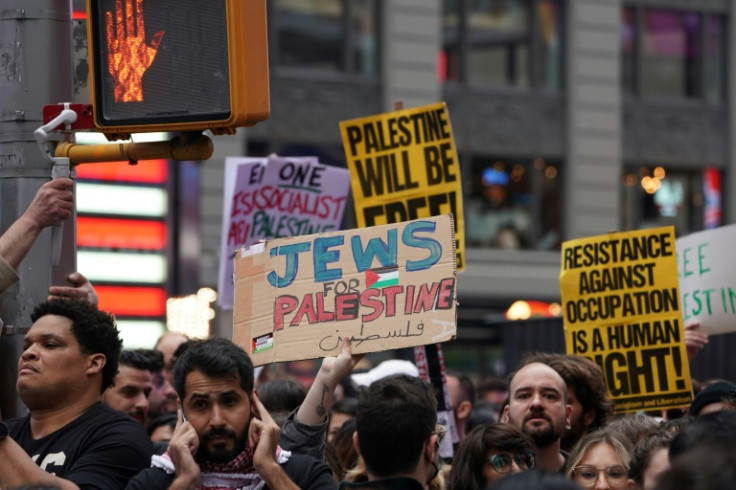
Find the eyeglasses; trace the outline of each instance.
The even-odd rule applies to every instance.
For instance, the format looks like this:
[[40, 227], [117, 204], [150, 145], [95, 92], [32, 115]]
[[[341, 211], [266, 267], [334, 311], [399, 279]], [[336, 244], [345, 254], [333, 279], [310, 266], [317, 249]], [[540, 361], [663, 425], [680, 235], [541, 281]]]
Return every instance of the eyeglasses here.
[[499, 474], [505, 474], [510, 472], [512, 468], [512, 463], [514, 460], [522, 470], [532, 469], [534, 466], [535, 456], [533, 452], [528, 452], [524, 453], [518, 453], [513, 455], [513, 456], [507, 453], [501, 453], [491, 456], [488, 461], [494, 470]]
[[596, 467], [591, 465], [582, 465], [573, 468], [573, 473], [579, 482], [586, 486], [593, 486], [598, 478], [599, 472], [604, 472], [610, 485], [616, 487], [624, 485], [628, 479], [628, 472], [627, 468], [621, 465], [615, 465], [602, 469]]

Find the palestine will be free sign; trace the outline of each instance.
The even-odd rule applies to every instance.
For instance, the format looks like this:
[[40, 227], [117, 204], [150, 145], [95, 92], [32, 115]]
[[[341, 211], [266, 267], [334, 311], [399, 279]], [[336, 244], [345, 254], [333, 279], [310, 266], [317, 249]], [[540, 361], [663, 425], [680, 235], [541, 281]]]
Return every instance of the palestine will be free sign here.
[[562, 246], [562, 265], [560, 279], [567, 354], [586, 356], [598, 363], [603, 370], [609, 392], [616, 403], [614, 411], [618, 413], [689, 406], [693, 398], [679, 300], [674, 227], [656, 229], [610, 234], [565, 242]]
[[347, 164], [351, 177], [351, 187], [355, 205], [356, 219], [358, 228], [395, 223], [449, 213], [454, 214], [457, 270], [464, 270], [464, 225], [460, 170], [447, 107], [443, 102], [430, 105], [341, 122], [340, 127]]

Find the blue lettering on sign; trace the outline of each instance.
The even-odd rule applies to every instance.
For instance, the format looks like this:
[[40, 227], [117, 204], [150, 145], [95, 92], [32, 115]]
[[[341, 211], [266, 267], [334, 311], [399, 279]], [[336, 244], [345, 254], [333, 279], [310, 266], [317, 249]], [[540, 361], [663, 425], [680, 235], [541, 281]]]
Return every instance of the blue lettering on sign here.
[[380, 238], [370, 238], [364, 250], [362, 246], [362, 241], [360, 236], [354, 236], [351, 241], [354, 261], [358, 272], [362, 272], [370, 268], [374, 258], [377, 258], [379, 262], [382, 266], [397, 265], [397, 229], [389, 229], [387, 235], [387, 243]]
[[342, 279], [342, 268], [331, 269], [327, 269], [326, 265], [330, 262], [337, 262], [340, 258], [340, 250], [327, 250], [331, 247], [341, 246], [344, 242], [344, 236], [340, 235], [329, 237], [322, 237], [315, 239], [314, 244], [313, 258], [315, 278], [315, 282], [321, 282]]
[[280, 288], [289, 286], [296, 278], [298, 270], [298, 254], [302, 252], [306, 252], [310, 250], [311, 246], [309, 242], [303, 242], [284, 246], [277, 248], [271, 249], [270, 256], [274, 257], [278, 255], [282, 255], [286, 257], [286, 266], [283, 278], [279, 277], [275, 271], [271, 271], [267, 277], [268, 283], [275, 287]]
[[[397, 257], [398, 251], [398, 229], [388, 229], [385, 240], [381, 237], [370, 238], [364, 247], [360, 236], [352, 236], [351, 241], [352, 256], [358, 273], [371, 268], [375, 259], [383, 266], [398, 265]], [[421, 260], [406, 260], [406, 270], [410, 272], [429, 269], [440, 261], [443, 249], [441, 243], [430, 236], [421, 236], [420, 233], [435, 233], [436, 223], [432, 221], [417, 220], [406, 224], [401, 236], [402, 242], [406, 247], [424, 249], [430, 254]], [[340, 250], [330, 250], [344, 244], [344, 236], [319, 237], [314, 240], [313, 261], [315, 282], [337, 281], [343, 277], [342, 268], [328, 269], [327, 264], [340, 261]], [[312, 251], [312, 245], [309, 241], [281, 246], [270, 250], [270, 257], [285, 256], [285, 269], [282, 277], [272, 270], [267, 276], [267, 281], [272, 287], [283, 288], [292, 284], [298, 275], [299, 253]]]
[[418, 271], [428, 269], [437, 263], [440, 259], [442, 252], [442, 245], [436, 240], [429, 237], [425, 237], [415, 236], [415, 232], [434, 232], [436, 228], [436, 223], [431, 221], [415, 221], [408, 224], [402, 232], [402, 242], [409, 247], [424, 248], [430, 252], [430, 255], [424, 259], [416, 261], [407, 260], [406, 267], [406, 271]]

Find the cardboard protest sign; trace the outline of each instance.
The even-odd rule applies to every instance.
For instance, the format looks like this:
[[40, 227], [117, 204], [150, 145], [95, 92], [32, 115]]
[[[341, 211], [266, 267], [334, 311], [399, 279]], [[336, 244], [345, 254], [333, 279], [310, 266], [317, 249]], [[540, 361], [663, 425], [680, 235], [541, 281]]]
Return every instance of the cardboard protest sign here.
[[589, 357], [601, 366], [617, 413], [688, 406], [692, 400], [692, 390], [679, 303], [674, 227], [610, 234], [565, 242], [562, 246], [562, 266], [560, 279], [567, 353]]
[[272, 240], [241, 249], [235, 260], [235, 289], [233, 341], [248, 351], [255, 365], [283, 361], [309, 359], [339, 354], [342, 337], [350, 337], [353, 353], [372, 352], [448, 341], [456, 336], [456, 275], [452, 215], [441, 215], [412, 221], [359, 229]]
[[340, 127], [348, 168], [350, 172], [358, 228], [404, 221], [451, 212], [455, 217], [457, 266], [459, 270], [464, 270], [465, 249], [463, 207], [459, 161], [457, 155], [448, 112], [445, 103], [438, 103], [413, 109], [409, 109], [341, 122]]
[[736, 259], [732, 248], [736, 240], [736, 224], [683, 236], [677, 240], [678, 271], [684, 325], [694, 322], [700, 322], [699, 330], [710, 335], [736, 331]]
[[315, 157], [286, 157], [270, 156], [265, 159], [232, 160], [237, 167], [237, 175], [233, 180], [226, 160], [226, 191], [223, 214], [222, 250], [219, 298], [222, 307], [232, 307], [232, 258], [235, 249], [253, 244], [259, 240], [309, 234], [339, 229], [344, 215], [349, 189], [349, 172], [345, 169], [319, 164]]

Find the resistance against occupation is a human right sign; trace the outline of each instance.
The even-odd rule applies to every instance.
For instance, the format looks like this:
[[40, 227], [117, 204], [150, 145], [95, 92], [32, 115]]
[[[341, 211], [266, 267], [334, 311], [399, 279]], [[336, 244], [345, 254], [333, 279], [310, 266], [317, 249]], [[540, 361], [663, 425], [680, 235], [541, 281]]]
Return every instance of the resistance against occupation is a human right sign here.
[[566, 347], [568, 353], [587, 357], [598, 363], [603, 370], [608, 389], [615, 402], [615, 413], [688, 406], [692, 400], [691, 382], [686, 352], [679, 300], [674, 227], [610, 234], [565, 242], [562, 247], [561, 292], [563, 304]]

